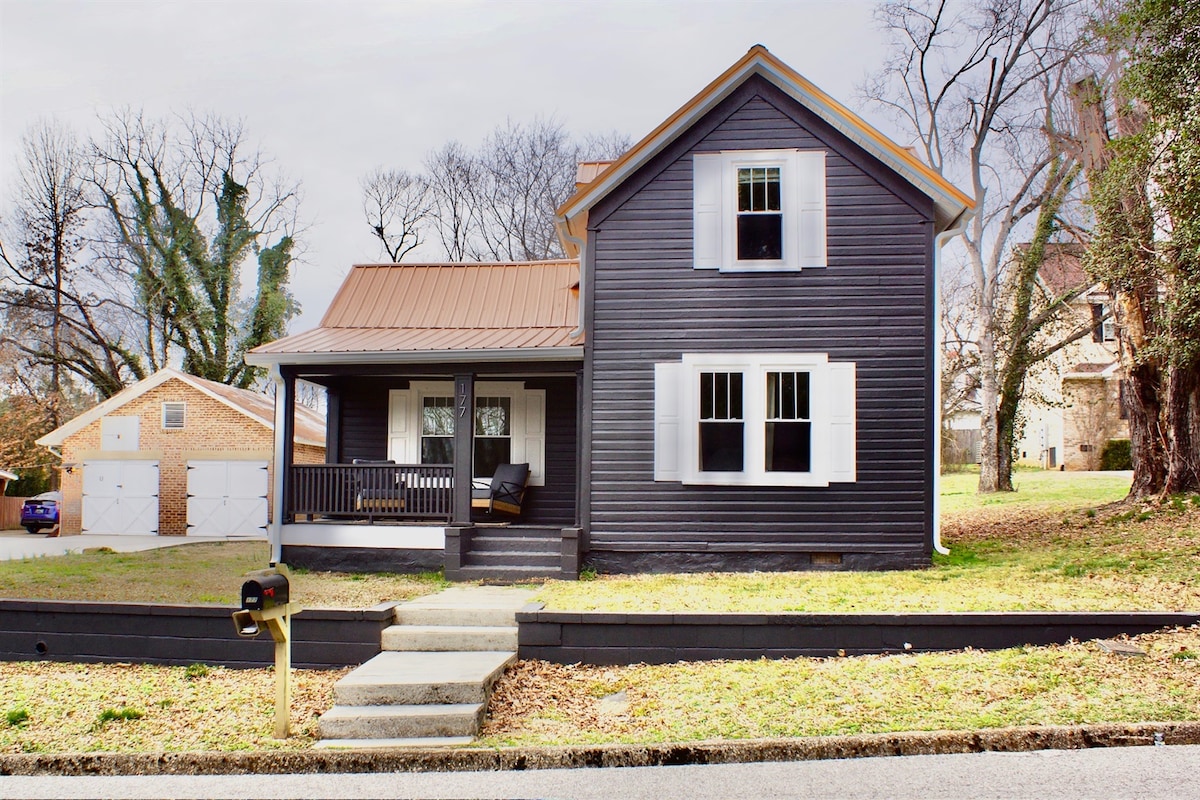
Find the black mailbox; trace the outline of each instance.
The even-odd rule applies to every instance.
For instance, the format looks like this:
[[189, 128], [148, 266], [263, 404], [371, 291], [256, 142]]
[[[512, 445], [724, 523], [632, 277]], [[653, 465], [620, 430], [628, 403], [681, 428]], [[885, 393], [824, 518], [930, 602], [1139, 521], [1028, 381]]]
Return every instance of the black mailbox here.
[[241, 594], [241, 605], [244, 610], [262, 611], [278, 606], [288, 605], [289, 601], [289, 581], [285, 575], [275, 572], [265, 572], [243, 583]]

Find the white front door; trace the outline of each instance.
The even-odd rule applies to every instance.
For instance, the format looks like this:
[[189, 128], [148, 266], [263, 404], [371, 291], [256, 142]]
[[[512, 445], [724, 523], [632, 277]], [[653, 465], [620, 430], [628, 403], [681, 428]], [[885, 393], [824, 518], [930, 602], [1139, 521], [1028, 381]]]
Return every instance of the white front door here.
[[266, 461], [189, 461], [187, 471], [187, 514], [188, 534], [210, 536], [264, 536], [268, 518], [268, 477]]
[[82, 532], [86, 534], [115, 534], [150, 535], [158, 533], [159, 519], [159, 465], [157, 461], [98, 461], [84, 461], [83, 470]]

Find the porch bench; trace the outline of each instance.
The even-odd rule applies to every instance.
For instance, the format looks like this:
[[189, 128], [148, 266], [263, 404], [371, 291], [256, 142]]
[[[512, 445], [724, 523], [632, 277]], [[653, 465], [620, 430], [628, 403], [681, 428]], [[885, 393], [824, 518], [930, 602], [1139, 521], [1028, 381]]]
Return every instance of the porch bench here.
[[380, 488], [359, 488], [355, 498], [355, 510], [364, 513], [369, 521], [376, 517], [397, 516], [402, 514], [406, 508], [405, 484], [401, 480], [394, 487]]

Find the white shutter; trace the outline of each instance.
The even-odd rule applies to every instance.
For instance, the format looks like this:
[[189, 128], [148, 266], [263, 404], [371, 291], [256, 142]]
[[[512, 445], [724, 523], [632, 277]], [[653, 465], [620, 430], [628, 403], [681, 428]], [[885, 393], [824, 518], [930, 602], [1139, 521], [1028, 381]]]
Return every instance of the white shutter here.
[[[546, 391], [542, 389], [523, 390], [524, 411], [523, 418], [523, 442], [524, 448], [523, 459], [530, 464], [530, 475], [529, 484], [533, 486], [545, 486], [545, 419]], [[512, 432], [514, 436], [518, 433], [514, 427]]]
[[827, 371], [829, 391], [830, 439], [829, 482], [854, 482], [856, 478], [856, 366], [854, 362], [830, 362]]
[[722, 177], [725, 161], [720, 154], [693, 154], [693, 192], [694, 196], [693, 227], [694, 269], [716, 269], [721, 267], [723, 222], [722, 218], [723, 202]]
[[682, 481], [681, 451], [681, 436], [683, 368], [682, 363], [656, 363], [654, 383], [654, 480], [659, 481]]
[[798, 262], [794, 265], [804, 268], [826, 267], [827, 263], [826, 238], [826, 180], [824, 151], [801, 151], [796, 154], [796, 172], [798, 180], [794, 181], [796, 192], [793, 196], [798, 210]]
[[[409, 390], [389, 390], [388, 443], [387, 458], [401, 464], [414, 463], [419, 460], [419, 430], [414, 432], [410, 416], [413, 392]], [[418, 416], [417, 425], [418, 430], [420, 424]]]

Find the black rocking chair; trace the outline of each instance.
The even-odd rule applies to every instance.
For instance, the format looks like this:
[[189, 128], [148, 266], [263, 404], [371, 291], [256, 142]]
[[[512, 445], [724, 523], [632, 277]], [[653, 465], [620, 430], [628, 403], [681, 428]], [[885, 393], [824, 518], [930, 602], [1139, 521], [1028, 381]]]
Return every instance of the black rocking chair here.
[[520, 464], [502, 464], [498, 466], [489, 486], [485, 488], [472, 488], [472, 508], [481, 509], [489, 513], [501, 512], [515, 516], [520, 516], [530, 474], [528, 462]]

